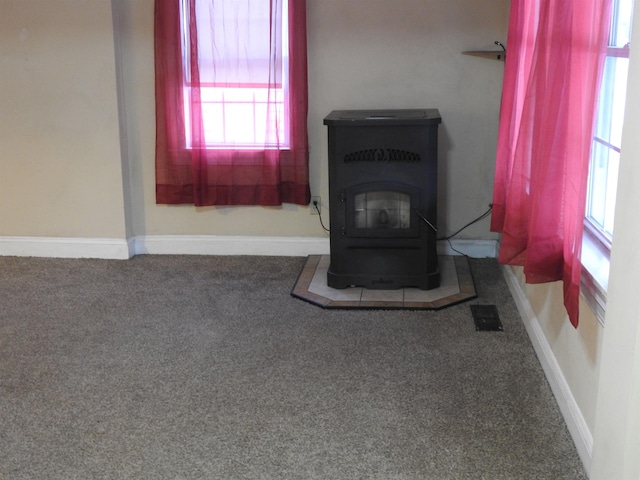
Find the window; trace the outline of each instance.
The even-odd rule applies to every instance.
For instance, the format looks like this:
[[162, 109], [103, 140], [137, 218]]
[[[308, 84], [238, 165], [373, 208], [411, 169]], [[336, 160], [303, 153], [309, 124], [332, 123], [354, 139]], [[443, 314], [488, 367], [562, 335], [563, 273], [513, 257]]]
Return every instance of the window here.
[[[236, 0], [195, 0], [197, 35], [197, 53], [200, 84], [200, 100], [206, 148], [242, 149], [287, 147], [289, 143], [288, 134], [287, 86], [288, 56], [288, 22], [281, 19], [288, 19], [287, 2]], [[191, 52], [188, 23], [190, 0], [182, 0], [182, 45], [186, 79], [192, 78]], [[187, 81], [184, 88], [185, 130], [188, 148], [191, 137], [192, 84]]]
[[192, 204], [196, 206], [229, 205], [254, 205], [273, 206], [290, 203], [307, 206], [310, 200], [308, 160], [309, 156], [307, 124], [308, 102], [307, 78], [306, 3], [298, 0], [155, 0], [154, 41], [156, 116], [156, 203], [161, 204]]
[[603, 317], [608, 283], [608, 260], [614, 228], [614, 216], [619, 162], [626, 95], [633, 0], [614, 0], [613, 5], [609, 40], [598, 101], [598, 107], [591, 153], [585, 217], [585, 234], [583, 244], [583, 261], [586, 271], [582, 282], [586, 289], [586, 296], [599, 317]]

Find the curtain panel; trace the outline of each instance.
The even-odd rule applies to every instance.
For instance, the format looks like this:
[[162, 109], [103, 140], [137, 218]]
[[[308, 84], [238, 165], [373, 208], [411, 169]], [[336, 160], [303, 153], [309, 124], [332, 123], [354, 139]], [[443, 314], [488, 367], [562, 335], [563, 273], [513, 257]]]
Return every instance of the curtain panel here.
[[609, 30], [611, 0], [513, 0], [511, 7], [498, 139], [491, 231], [502, 233], [499, 254], [499, 263], [523, 266], [527, 283], [541, 283], [563, 280], [565, 306], [572, 324], [577, 327], [579, 319], [578, 305], [580, 289], [581, 263], [580, 259], [590, 151], [593, 131], [595, 109]]
[[[228, 205], [279, 205], [283, 203], [308, 204], [310, 200], [308, 175], [306, 24], [305, 2], [290, 0], [264, 0], [260, 2], [228, 2], [208, 0], [155, 0], [155, 49], [156, 145], [156, 203], [161, 204]], [[255, 116], [244, 121], [245, 129], [235, 135], [260, 137], [264, 145], [254, 143], [235, 146], [232, 140], [211, 139], [227, 127], [218, 119], [231, 115], [223, 103], [233, 96], [253, 93], [253, 101], [235, 100], [236, 116], [249, 103]], [[260, 3], [268, 14], [262, 16], [249, 12], [246, 21], [230, 8], [243, 3], [248, 10]], [[267, 48], [268, 59], [256, 61], [250, 50]], [[288, 22], [288, 38], [280, 38], [282, 22]], [[234, 23], [222, 25], [220, 15], [228, 16]], [[251, 39], [264, 31], [269, 38]], [[254, 42], [248, 47], [240, 42]], [[267, 25], [256, 25], [259, 20]], [[281, 94], [286, 89], [284, 102]], [[223, 114], [211, 115], [219, 110]]]

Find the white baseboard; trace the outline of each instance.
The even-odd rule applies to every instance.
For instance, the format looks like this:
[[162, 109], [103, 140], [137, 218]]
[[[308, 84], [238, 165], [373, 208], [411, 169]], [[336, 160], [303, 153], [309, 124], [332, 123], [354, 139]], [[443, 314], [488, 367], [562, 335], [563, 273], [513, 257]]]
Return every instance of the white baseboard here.
[[179, 254], [202, 255], [252, 255], [275, 256], [306, 256], [316, 254], [329, 254], [329, 239], [312, 237], [260, 237], [238, 236], [218, 236], [158, 235], [156, 236], [139, 236], [135, 238], [135, 254]]
[[[135, 254], [193, 254], [216, 255], [255, 255], [278, 256], [305, 256], [315, 254], [330, 254], [329, 238], [299, 237], [246, 237], [224, 236], [173, 236], [162, 235], [158, 236], [146, 236], [136, 237]], [[451, 240], [451, 243], [444, 241], [438, 242], [437, 249], [439, 255], [459, 255], [463, 253], [471, 257], [484, 258], [495, 258], [497, 254], [498, 243], [494, 240]]]
[[449, 240], [440, 240], [437, 244], [437, 250], [439, 255], [449, 255], [454, 256], [463, 254], [475, 258], [497, 258], [499, 245], [497, 240], [483, 240], [461, 239], [453, 239]]
[[547, 340], [537, 317], [528, 299], [511, 267], [503, 266], [503, 272], [526, 329], [566, 423], [584, 467], [589, 475], [593, 449], [593, 436], [572, 393], [567, 381]]
[[[65, 258], [85, 258], [126, 259], [138, 254], [167, 254], [296, 256], [321, 255], [329, 254], [329, 237], [264, 237], [197, 235], [141, 235], [129, 239], [34, 237], [0, 237], [0, 256], [23, 256]], [[462, 253], [471, 257], [486, 258], [496, 258], [498, 243], [494, 240], [459, 240], [453, 239], [449, 241], [439, 241], [437, 247], [439, 255], [458, 255]]]
[[8, 237], [0, 237], [0, 256], [42, 257], [59, 258], [89, 258], [112, 259], [127, 259], [133, 256], [134, 241], [130, 240], [110, 238], [32, 237], [10, 236]]

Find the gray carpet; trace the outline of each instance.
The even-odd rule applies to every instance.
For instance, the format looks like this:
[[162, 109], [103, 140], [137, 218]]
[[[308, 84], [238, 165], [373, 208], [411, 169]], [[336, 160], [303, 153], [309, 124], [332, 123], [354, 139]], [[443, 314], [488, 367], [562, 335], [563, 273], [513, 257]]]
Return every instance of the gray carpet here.
[[[471, 266], [479, 298], [440, 311], [324, 310], [289, 295], [306, 258], [171, 256], [140, 256], [127, 261], [0, 258], [0, 479], [585, 479], [581, 464], [499, 269], [494, 260], [471, 260]], [[470, 312], [470, 303], [497, 304], [505, 332], [476, 332]]]

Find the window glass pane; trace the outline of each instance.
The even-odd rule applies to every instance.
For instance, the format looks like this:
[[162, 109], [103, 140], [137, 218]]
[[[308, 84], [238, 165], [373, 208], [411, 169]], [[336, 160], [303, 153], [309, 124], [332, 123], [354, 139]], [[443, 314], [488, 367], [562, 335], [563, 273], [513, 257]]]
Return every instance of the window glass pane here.
[[[208, 148], [263, 149], [288, 147], [288, 132], [287, 84], [288, 58], [288, 16], [287, 1], [259, 0], [196, 0], [198, 51], [198, 61], [201, 85], [201, 96], [205, 141]], [[186, 68], [189, 69], [188, 11], [186, 0], [181, 1], [183, 16], [183, 51]], [[184, 90], [185, 128], [187, 148], [191, 148], [190, 103], [190, 90], [187, 85]], [[191, 74], [187, 71], [184, 78], [189, 79]]]
[[[280, 17], [271, 17], [271, 1], [264, 0], [196, 0], [198, 36], [198, 51], [201, 81], [206, 82], [236, 84], [254, 82], [256, 78], [262, 78], [264, 84], [269, 79], [270, 39], [271, 26], [280, 30]], [[272, 18], [276, 20], [272, 25]]]
[[614, 2], [612, 16], [612, 24], [609, 44], [612, 46], [622, 47], [628, 44], [631, 39], [631, 24], [633, 8], [633, 0], [618, 0]]
[[619, 149], [621, 144], [622, 128], [624, 116], [624, 111], [627, 83], [628, 58], [618, 57], [606, 57], [601, 87], [598, 104], [598, 115], [596, 121], [595, 136]]
[[618, 171], [627, 87], [628, 61], [628, 50], [631, 37], [631, 23], [634, 0], [614, 0], [609, 43], [610, 48], [605, 62], [595, 122], [594, 140], [591, 153], [587, 202], [586, 207], [586, 219], [606, 238], [611, 241], [613, 234]]
[[610, 238], [613, 233], [613, 223], [619, 161], [619, 153], [595, 141], [591, 151], [593, 153], [589, 179], [589, 195], [587, 203], [587, 217], [598, 228]]
[[603, 229], [609, 238], [613, 236], [615, 208], [617, 189], [620, 154], [618, 152], [610, 151], [609, 157], [607, 177], [606, 197], [605, 201]]
[[589, 179], [589, 200], [587, 204], [587, 215], [596, 223], [601, 226], [604, 218], [604, 201], [606, 197], [605, 193], [606, 181], [605, 183], [608, 158], [609, 149], [597, 142], [593, 142], [592, 149], [592, 162], [590, 166]]
[[203, 118], [207, 118], [204, 124], [204, 132], [207, 142], [224, 142], [225, 137], [224, 122], [224, 111], [223, 104], [219, 103], [208, 103], [202, 105], [202, 110]]
[[226, 125], [225, 143], [233, 145], [248, 145], [254, 143], [255, 140], [253, 120], [253, 106], [249, 104], [244, 104], [239, 103], [235, 104], [225, 104], [225, 116], [224, 120]]
[[208, 88], [200, 90], [213, 90], [219, 92], [221, 95], [221, 100], [226, 103], [252, 103], [254, 95], [253, 96], [254, 89], [250, 88]]

